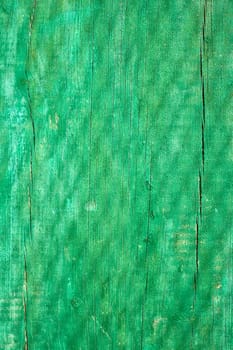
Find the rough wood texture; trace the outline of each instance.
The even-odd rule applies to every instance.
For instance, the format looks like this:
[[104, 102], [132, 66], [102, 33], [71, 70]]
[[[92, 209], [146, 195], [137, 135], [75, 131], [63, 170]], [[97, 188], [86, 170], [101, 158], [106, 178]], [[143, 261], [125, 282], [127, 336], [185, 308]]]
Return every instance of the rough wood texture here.
[[0, 252], [0, 349], [51, 350], [134, 349], [175, 349], [226, 350], [233, 349], [232, 323], [232, 235], [233, 119], [232, 80], [233, 2], [212, 0], [121, 0], [75, 0], [2, 0], [0, 5], [1, 43], [0, 66], [1, 145], [0, 150], [0, 219], [1, 229]]

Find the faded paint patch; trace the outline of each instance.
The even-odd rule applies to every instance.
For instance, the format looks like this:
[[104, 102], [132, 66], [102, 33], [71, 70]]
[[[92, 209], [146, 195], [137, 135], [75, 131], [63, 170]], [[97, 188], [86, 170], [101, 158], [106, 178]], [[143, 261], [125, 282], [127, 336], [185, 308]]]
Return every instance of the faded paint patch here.
[[56, 112], [53, 118], [50, 114], [49, 119], [49, 128], [53, 130], [57, 130], [58, 129], [59, 117]]
[[85, 206], [86, 211], [96, 211], [97, 209], [97, 205], [95, 201], [89, 201], [91, 202], [87, 202]]

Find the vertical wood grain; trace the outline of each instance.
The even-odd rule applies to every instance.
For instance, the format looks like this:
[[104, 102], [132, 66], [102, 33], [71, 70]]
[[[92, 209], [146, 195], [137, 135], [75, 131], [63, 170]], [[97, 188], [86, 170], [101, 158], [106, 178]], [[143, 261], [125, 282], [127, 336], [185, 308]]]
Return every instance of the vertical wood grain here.
[[96, 349], [232, 349], [232, 183], [232, 106], [231, 21], [233, 6], [229, 0], [223, 3], [212, 0], [190, 1], [83, 0], [79, 1], [58, 0], [4, 1], [0, 4], [1, 38], [1, 91], [0, 204], [1, 239], [0, 244], [0, 318], [0, 349], [22, 349], [26, 350], [61, 349], [77, 350]]

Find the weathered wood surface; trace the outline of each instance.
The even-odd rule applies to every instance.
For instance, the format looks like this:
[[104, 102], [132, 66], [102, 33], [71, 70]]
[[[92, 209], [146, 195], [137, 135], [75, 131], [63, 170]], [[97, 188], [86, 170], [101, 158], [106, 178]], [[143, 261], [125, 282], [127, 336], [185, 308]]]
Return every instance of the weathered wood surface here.
[[233, 29], [233, 1], [133, 0], [112, 1], [38, 0], [2, 0], [0, 5], [1, 73], [0, 204], [1, 244], [0, 253], [0, 349], [65, 349], [69, 350], [116, 349], [216, 349], [233, 350], [232, 321], [232, 230], [233, 124], [232, 103], [233, 61], [232, 51]]

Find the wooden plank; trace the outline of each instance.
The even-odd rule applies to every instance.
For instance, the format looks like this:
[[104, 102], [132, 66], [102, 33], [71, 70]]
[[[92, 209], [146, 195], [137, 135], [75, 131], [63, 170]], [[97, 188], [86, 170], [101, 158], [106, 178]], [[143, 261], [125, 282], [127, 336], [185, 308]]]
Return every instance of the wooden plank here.
[[223, 3], [211, 0], [192, 1], [126, 0], [117, 1], [29, 0], [22, 1], [4, 0], [0, 6], [1, 36], [1, 125], [0, 172], [1, 176], [0, 217], [1, 228], [0, 269], [1, 274], [0, 303], [0, 349], [67, 349], [71, 350], [100, 349], [233, 349], [231, 312], [232, 302], [232, 184], [232, 112], [231, 20], [233, 4], [228, 0]]

